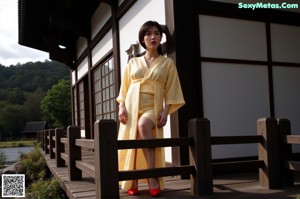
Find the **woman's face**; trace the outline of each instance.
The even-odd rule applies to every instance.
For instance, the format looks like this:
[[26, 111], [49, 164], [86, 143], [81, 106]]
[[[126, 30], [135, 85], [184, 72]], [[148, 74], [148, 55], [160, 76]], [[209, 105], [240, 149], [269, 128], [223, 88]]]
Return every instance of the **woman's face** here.
[[157, 27], [155, 26], [151, 26], [153, 27], [150, 27], [147, 31], [144, 36], [144, 42], [147, 49], [148, 50], [157, 50], [158, 46], [159, 47], [161, 40], [161, 35]]

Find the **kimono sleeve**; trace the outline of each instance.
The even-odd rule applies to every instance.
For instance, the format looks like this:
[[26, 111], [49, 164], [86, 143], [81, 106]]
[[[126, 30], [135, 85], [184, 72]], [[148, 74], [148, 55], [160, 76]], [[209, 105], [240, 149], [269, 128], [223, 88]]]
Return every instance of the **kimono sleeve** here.
[[165, 104], [170, 104], [171, 106], [169, 113], [170, 114], [174, 112], [179, 109], [179, 108], [185, 104], [185, 102], [182, 91], [180, 82], [177, 71], [176, 67], [173, 61], [172, 61], [169, 69], [167, 78], [165, 86], [165, 92], [164, 96], [165, 100]]
[[130, 63], [128, 63], [123, 74], [123, 77], [121, 83], [119, 94], [116, 100], [118, 103], [123, 102], [125, 101], [128, 89], [130, 85], [130, 79], [131, 81], [130, 72]]

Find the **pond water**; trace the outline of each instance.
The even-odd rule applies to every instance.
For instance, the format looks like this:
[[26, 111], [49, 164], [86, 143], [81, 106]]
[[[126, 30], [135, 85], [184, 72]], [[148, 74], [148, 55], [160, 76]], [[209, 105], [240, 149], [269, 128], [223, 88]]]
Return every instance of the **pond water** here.
[[33, 149], [35, 148], [32, 146], [28, 147], [20, 147], [4, 148], [0, 148], [0, 154], [1, 152], [5, 154], [6, 160], [7, 165], [10, 165], [14, 163], [19, 159], [20, 153], [25, 153], [25, 154], [29, 152]]

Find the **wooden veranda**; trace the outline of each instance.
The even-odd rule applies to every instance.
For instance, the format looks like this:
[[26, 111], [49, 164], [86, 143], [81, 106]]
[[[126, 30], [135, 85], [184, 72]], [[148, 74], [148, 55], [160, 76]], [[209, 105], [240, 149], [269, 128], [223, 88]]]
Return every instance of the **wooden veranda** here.
[[[189, 122], [189, 138], [178, 138], [140, 141], [116, 141], [117, 132], [116, 123], [110, 119], [95, 122], [95, 139], [80, 139], [80, 127], [69, 126], [66, 133], [61, 129], [45, 130], [38, 133], [38, 140], [41, 145], [41, 151], [44, 156], [48, 166], [54, 176], [58, 177], [59, 181], [69, 198], [149, 198], [147, 184], [140, 184], [140, 195], [134, 197], [128, 196], [124, 190], [119, 189], [118, 183], [122, 180], [136, 179], [162, 176], [166, 176], [166, 188], [162, 193], [160, 198], [260, 198], [296, 198], [300, 196], [299, 163], [292, 158], [291, 144], [300, 144], [300, 136], [291, 135], [289, 120], [277, 120], [270, 118], [267, 119], [259, 119], [257, 123], [257, 135], [251, 136], [215, 137], [210, 136], [210, 125], [208, 119], [194, 119]], [[117, 168], [117, 150], [131, 148], [154, 147], [165, 147], [168, 146], [189, 146], [191, 164], [182, 166], [133, 171], [120, 172]], [[259, 151], [258, 160], [214, 163], [211, 158], [211, 146], [218, 144], [244, 144], [247, 143], [257, 143]], [[218, 176], [212, 175], [219, 170], [229, 170], [229, 168], [236, 170], [236, 174]], [[181, 175], [190, 175], [192, 179], [181, 179]], [[239, 173], [251, 169], [256, 172], [246, 173]]]

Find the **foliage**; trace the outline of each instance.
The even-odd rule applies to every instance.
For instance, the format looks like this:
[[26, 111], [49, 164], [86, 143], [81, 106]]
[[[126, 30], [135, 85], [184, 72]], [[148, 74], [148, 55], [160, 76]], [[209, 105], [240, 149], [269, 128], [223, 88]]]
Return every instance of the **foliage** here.
[[45, 113], [49, 114], [54, 121], [55, 121], [54, 126], [57, 127], [64, 127], [66, 128], [71, 122], [71, 100], [70, 85], [70, 81], [66, 80], [60, 80], [57, 84], [52, 87], [47, 93], [47, 94], [41, 103], [41, 107]]
[[2, 152], [0, 152], [0, 169], [5, 167], [5, 163], [7, 158], [5, 154]]
[[45, 179], [46, 175], [45, 168], [46, 168], [46, 164], [44, 159], [39, 150], [36, 146], [33, 150], [26, 154], [21, 154], [21, 159], [20, 164], [19, 173], [25, 174], [26, 178], [26, 183], [29, 184], [33, 182], [35, 182], [41, 179]]
[[53, 178], [46, 180], [40, 180], [34, 183], [30, 186], [28, 190], [29, 192], [29, 194], [28, 194], [30, 198], [43, 199], [49, 198], [62, 199], [67, 198], [67, 197], [61, 188], [57, 178], [53, 177]]
[[49, 126], [52, 127], [52, 121], [47, 114], [44, 114], [40, 106], [41, 101], [46, 95], [47, 91], [61, 79], [69, 80], [70, 78], [69, 69], [64, 64], [53, 61], [46, 61], [44, 62], [30, 62], [23, 64], [12, 65], [8, 67], [6, 67], [0, 64], [0, 139], [14, 139], [21, 136], [20, 132], [23, 130], [27, 121], [47, 121]]
[[30, 152], [26, 154], [21, 154], [20, 168], [18, 172], [25, 174], [26, 178], [26, 187], [28, 187], [26, 194], [29, 198], [42, 198], [40, 199], [52, 198], [63, 199], [67, 197], [62, 189], [59, 184], [57, 178], [50, 176], [49, 178], [49, 170], [46, 164], [44, 159], [39, 150], [39, 148], [36, 143], [34, 149]]

